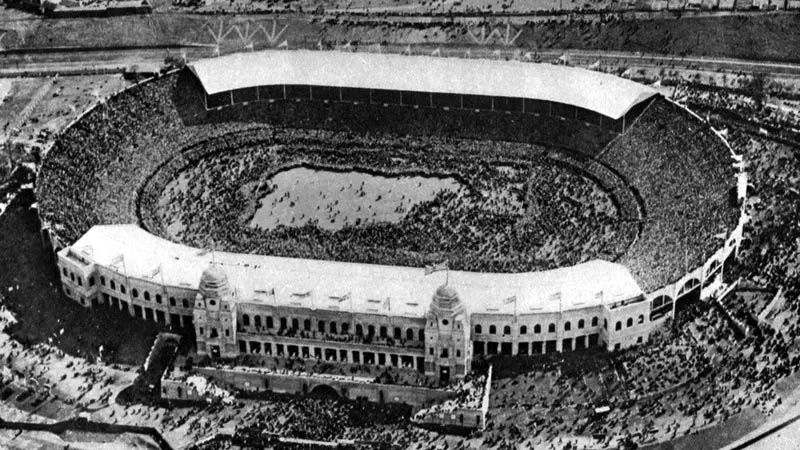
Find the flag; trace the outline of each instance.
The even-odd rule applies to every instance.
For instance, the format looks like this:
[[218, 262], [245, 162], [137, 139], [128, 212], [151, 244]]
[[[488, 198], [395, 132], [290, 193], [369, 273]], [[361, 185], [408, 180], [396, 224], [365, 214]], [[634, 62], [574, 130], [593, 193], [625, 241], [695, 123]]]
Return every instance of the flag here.
[[153, 278], [160, 273], [162, 269], [161, 265], [158, 265], [149, 275], [148, 273], [147, 278]]
[[351, 295], [349, 292], [348, 293], [342, 296], [336, 297], [338, 296], [331, 296], [331, 299], [335, 300], [340, 303], [344, 301], [346, 301], [350, 299]]
[[505, 304], [516, 303], [517, 299], [517, 297], [516, 296], [512, 296], [503, 300], [504, 305]]
[[435, 264], [430, 266], [426, 266], [425, 269], [425, 275], [429, 275], [436, 272], [441, 271], [449, 270], [447, 261], [444, 262], [439, 264]]

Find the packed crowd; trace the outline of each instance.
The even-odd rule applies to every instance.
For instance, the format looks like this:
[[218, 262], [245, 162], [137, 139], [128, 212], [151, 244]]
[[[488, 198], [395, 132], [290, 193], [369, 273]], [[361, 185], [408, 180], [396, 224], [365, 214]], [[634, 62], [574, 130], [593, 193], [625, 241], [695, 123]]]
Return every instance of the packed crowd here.
[[[546, 156], [544, 148], [529, 145], [415, 137], [389, 137], [338, 132], [283, 129], [237, 122], [186, 127], [172, 100], [175, 77], [167, 77], [139, 89], [133, 89], [93, 111], [65, 133], [44, 161], [38, 186], [42, 217], [70, 242], [97, 223], [130, 223], [140, 221], [151, 231], [168, 235], [164, 221], [176, 218], [181, 222], [179, 239], [193, 245], [288, 256], [421, 266], [449, 259], [452, 268], [491, 271], [515, 271], [551, 268], [597, 258], [616, 259], [624, 252], [637, 231], [626, 219], [619, 217], [612, 198], [575, 167], [564, 167]], [[247, 226], [260, 192], [274, 172], [302, 163], [341, 168], [362, 167], [391, 175], [408, 172], [458, 176], [469, 189], [457, 195], [443, 191], [432, 201], [413, 206], [399, 224], [376, 223], [329, 232], [313, 226], [285, 227], [265, 232]], [[186, 165], [192, 176], [182, 179], [189, 189], [164, 189]], [[147, 184], [142, 190], [130, 189]]]
[[[479, 436], [451, 437], [412, 427], [408, 413], [395, 410], [397, 414], [388, 419], [386, 411], [364, 412], [375, 405], [309, 397], [299, 398], [271, 398], [257, 408], [248, 409], [236, 433], [237, 439], [259, 439], [268, 434], [324, 440], [353, 439], [374, 442], [394, 443], [399, 448], [531, 448], [556, 443], [558, 448], [606, 448], [629, 444], [643, 445], [696, 433], [741, 415], [765, 417], [783, 402], [776, 392], [776, 382], [797, 369], [800, 359], [793, 347], [794, 338], [767, 328], [757, 335], [742, 336], [733, 329], [721, 308], [709, 303], [698, 302], [679, 307], [676, 319], [645, 345], [618, 353], [580, 352], [528, 358], [508, 357], [495, 360], [486, 429]], [[457, 398], [429, 409], [434, 414], [453, 411], [463, 406], [475, 406], [481, 397], [483, 376], [456, 386]]]
[[751, 77], [741, 77], [737, 79], [738, 86], [732, 88], [712, 87], [696, 84], [681, 85], [680, 100], [697, 112], [707, 114], [713, 120], [724, 122], [734, 122], [739, 126], [771, 135], [775, 135], [796, 143], [800, 141], [800, 99], [797, 95], [783, 92], [784, 87], [762, 75]]
[[646, 214], [642, 232], [636, 242], [621, 260], [634, 274], [646, 290], [656, 288], [678, 279], [684, 274], [700, 265], [718, 249], [739, 221], [740, 209], [731, 203], [731, 191], [736, 185], [734, 161], [729, 150], [707, 126], [664, 100], [656, 100], [642, 115], [631, 129], [603, 151], [600, 159], [617, 170], [644, 199]]
[[[558, 356], [565, 358], [578, 358], [577, 363], [545, 361], [538, 367], [527, 367], [522, 373], [503, 376], [501, 367], [492, 390], [488, 440], [511, 443], [525, 438], [524, 430], [534, 428], [534, 441], [547, 442], [562, 436], [598, 436], [603, 444], [614, 445], [619, 439], [628, 438], [640, 444], [674, 438], [715, 425], [747, 410], [769, 415], [781, 402], [774, 389], [776, 381], [797, 369], [800, 358], [785, 353], [793, 341], [777, 335], [767, 338], [737, 336], [719, 307], [697, 302], [679, 311], [676, 321], [645, 345], [616, 354]], [[609, 406], [611, 411], [603, 415], [596, 413], [596, 407]]]
[[466, 377], [450, 388], [454, 393], [453, 397], [441, 402], [420, 410], [413, 416], [413, 420], [417, 422], [424, 422], [428, 419], [439, 415], [446, 414], [448, 415], [458, 411], [469, 410], [480, 410], [482, 407], [487, 388], [487, 376], [483, 374], [479, 375], [471, 373]]
[[[589, 240], [598, 227], [618, 227], [620, 209], [608, 207], [609, 198], [582, 176], [564, 169], [535, 146], [501, 143], [488, 146], [477, 142], [427, 138], [387, 138], [330, 132], [285, 130], [238, 123], [185, 127], [170, 102], [174, 79], [164, 78], [143, 89], [135, 89], [114, 100], [115, 108], [101, 107], [65, 133], [45, 159], [38, 184], [41, 214], [68, 240], [74, 240], [96, 223], [128, 223], [137, 221], [137, 197], [143, 212], [141, 220], [153, 229], [173, 214], [186, 220], [184, 234], [246, 222], [260, 184], [276, 172], [299, 162], [335, 167], [374, 166], [386, 172], [414, 170], [457, 175], [472, 189], [461, 199], [446, 193], [409, 211], [409, 229], [384, 235], [426, 238], [415, 223], [442, 230], [435, 238], [457, 237], [446, 245], [469, 247], [477, 241], [464, 222], [483, 232], [514, 236], [518, 240], [499, 241], [493, 250], [504, 249], [524, 261], [522, 236], [561, 239], [573, 246], [563, 227]], [[487, 447], [503, 447], [528, 438], [544, 442], [557, 436], [594, 434], [607, 437], [606, 443], [634, 433], [639, 442], [682, 435], [715, 424], [748, 408], [769, 414], [780, 402], [774, 392], [774, 382], [797, 369], [798, 357], [793, 348], [798, 326], [778, 331], [767, 328], [752, 336], [738, 337], [719, 310], [700, 303], [680, 312], [675, 324], [653, 342], [594, 364], [551, 363], [493, 382], [489, 425], [481, 442]], [[662, 103], [655, 103], [634, 128], [603, 153], [601, 160], [620, 172], [644, 198], [647, 216], [644, 233], [624, 257], [639, 277], [655, 283], [663, 280], [646, 278], [653, 268], [668, 267], [667, 278], [687, 264], [696, 265], [701, 255], [718, 247], [713, 237], [738, 217], [736, 209], [727, 207], [727, 188], [733, 184], [729, 156], [708, 132]], [[796, 220], [792, 187], [796, 158], [789, 150], [755, 158], [754, 178], [769, 197], [751, 205], [759, 233], [752, 238], [768, 250], [757, 255], [768, 279], [795, 288], [792, 247], [783, 238], [795, 236]], [[327, 400], [298, 399], [267, 407], [286, 420], [268, 422], [254, 412], [252, 423], [284, 434], [320, 438], [372, 438], [401, 443], [421, 438], [420, 432], [392, 419], [382, 423], [363, 406], [331, 406]], [[184, 192], [173, 184], [168, 189], [135, 191], [153, 173], [149, 186], [168, 187], [177, 172], [187, 166], [195, 177]], [[293, 243], [321, 236], [319, 229], [280, 230]], [[531, 217], [523, 217], [506, 195], [519, 195]], [[194, 186], [220, 194], [202, 205]], [[301, 246], [303, 252], [330, 252], [331, 243]], [[231, 248], [244, 249], [254, 241], [246, 233], [244, 241], [231, 238]], [[612, 407], [608, 415], [596, 416], [593, 408], [600, 404]], [[222, 231], [197, 245], [219, 244]], [[454, 267], [470, 267], [467, 260], [450, 260]], [[270, 253], [285, 254], [289, 245], [283, 244]], [[369, 240], [381, 239], [381, 232], [374, 229]], [[494, 214], [479, 216], [480, 207]], [[183, 153], [173, 143], [185, 142]], [[523, 187], [507, 194], [514, 183]]]
[[[181, 233], [169, 237], [205, 248], [216, 242], [230, 251], [323, 259], [419, 266], [449, 259], [452, 268], [481, 271], [511, 271], [545, 269], [581, 262], [596, 257], [616, 259], [634, 236], [619, 221], [611, 199], [596, 185], [577, 172], [547, 159], [541, 148], [518, 144], [439, 140], [434, 138], [384, 138], [318, 131], [268, 129], [209, 141], [197, 153], [180, 156], [188, 160], [189, 170], [180, 173], [181, 179], [165, 186], [153, 182], [146, 188], [165, 193], [157, 200], [161, 207], [153, 212], [143, 203], [144, 215], [161, 219], [150, 230], [171, 229], [170, 218], [178, 217]], [[377, 170], [388, 176], [419, 173], [456, 177], [470, 188], [458, 191], [442, 190], [431, 200], [414, 205], [398, 223], [370, 222], [337, 230], [325, 230], [311, 224], [300, 226], [280, 226], [269, 231], [248, 226], [260, 195], [275, 174], [300, 164], [319, 168]], [[174, 180], [179, 173], [168, 173], [153, 180]]]

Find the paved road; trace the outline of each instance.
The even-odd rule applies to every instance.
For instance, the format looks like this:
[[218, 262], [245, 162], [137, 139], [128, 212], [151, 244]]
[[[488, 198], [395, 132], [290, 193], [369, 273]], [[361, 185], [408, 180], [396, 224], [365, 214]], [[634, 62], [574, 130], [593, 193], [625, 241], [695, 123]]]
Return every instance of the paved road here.
[[[22, 72], [45, 71], [49, 72], [100, 69], [117, 69], [121, 71], [136, 65], [141, 68], [152, 69], [161, 65], [166, 57], [184, 55], [190, 60], [214, 56], [215, 50], [209, 47], [174, 46], [161, 48], [93, 49], [46, 50], [40, 48], [31, 52], [0, 52], [0, 75], [8, 76]], [[609, 52], [578, 50], [549, 50], [538, 52], [538, 57], [545, 61], [551, 61], [566, 55], [571, 65], [588, 66], [598, 61], [605, 65], [611, 64], [636, 68], [662, 68], [670, 70], [722, 71], [732, 73], [765, 73], [775, 76], [800, 78], [800, 64], [763, 61], [751, 61], [721, 58], [688, 57], [617, 52]], [[469, 48], [471, 56], [497, 57], [497, 50], [502, 55], [513, 55], [518, 49], [482, 49]], [[465, 47], [455, 47], [450, 46], [440, 48], [441, 54], [462, 56], [469, 50]], [[428, 54], [439, 47], [428, 45], [416, 45], [411, 47], [413, 53]], [[407, 46], [397, 45], [384, 47], [385, 51], [402, 52]]]

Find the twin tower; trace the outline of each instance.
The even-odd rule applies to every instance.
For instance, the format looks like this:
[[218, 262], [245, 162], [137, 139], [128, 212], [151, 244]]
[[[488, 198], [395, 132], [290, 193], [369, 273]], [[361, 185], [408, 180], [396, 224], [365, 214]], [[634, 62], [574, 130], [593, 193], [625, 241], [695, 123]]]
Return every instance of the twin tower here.
[[[336, 315], [341, 322], [349, 321], [360, 324], [359, 329], [389, 330], [386, 337], [392, 338], [391, 327], [386, 327], [387, 323], [409, 322], [424, 331], [424, 339], [410, 346], [408, 342], [398, 345], [397, 338], [383, 350], [377, 346], [389, 341], [380, 336], [375, 336], [370, 345], [362, 345], [361, 336], [355, 337], [346, 348], [340, 334], [330, 341], [330, 346], [336, 346], [344, 357], [336, 357], [337, 362], [363, 363], [372, 351], [377, 355], [385, 351], [384, 358], [372, 360], [376, 364], [406, 366], [409, 357], [414, 367], [442, 385], [461, 378], [470, 370], [472, 357], [471, 352], [469, 317], [464, 304], [452, 286], [442, 285], [434, 292], [430, 306], [424, 317], [413, 318], [380, 316], [369, 312], [320, 310], [309, 313], [319, 319], [332, 320]], [[237, 337], [237, 310], [240, 304], [247, 304], [249, 300], [237, 297], [222, 267], [212, 264], [202, 273], [193, 313], [196, 330], [198, 352], [224, 358], [238, 356], [241, 352]], [[270, 313], [279, 316], [281, 323], [292, 324], [306, 323], [309, 310], [302, 311], [296, 306], [276, 302], [270, 306]], [[288, 336], [295, 336], [286, 348], [300, 348], [317, 345], [307, 339], [309, 333], [284, 333], [281, 340], [286, 343]], [[314, 337], [325, 342], [326, 335]], [[357, 352], [362, 359], [354, 359]], [[348, 332], [355, 330], [357, 326], [352, 326]]]

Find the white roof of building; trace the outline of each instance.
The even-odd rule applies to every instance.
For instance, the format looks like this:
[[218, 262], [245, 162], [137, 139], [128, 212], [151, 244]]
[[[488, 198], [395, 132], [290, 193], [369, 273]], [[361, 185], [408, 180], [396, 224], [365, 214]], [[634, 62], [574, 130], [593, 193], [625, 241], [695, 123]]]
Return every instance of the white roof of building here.
[[[169, 241], [153, 235], [135, 225], [99, 225], [93, 227], [74, 244], [70, 249], [93, 263], [111, 268], [126, 276], [169, 286], [197, 289], [202, 272], [213, 262], [224, 269], [239, 301], [328, 310], [339, 310], [412, 317], [424, 317], [436, 288], [445, 283], [447, 273], [439, 272], [426, 276], [423, 268], [337, 262], [221, 252], [210, 252]], [[516, 311], [519, 315], [578, 309], [625, 300], [641, 295], [642, 291], [627, 268], [615, 263], [596, 260], [573, 266], [540, 272], [518, 273], [485, 273], [449, 271], [449, 285], [455, 289], [469, 313], [513, 314], [515, 305], [509, 298], [516, 297]]]
[[632, 107], [657, 93], [652, 88], [615, 76], [583, 69], [542, 63], [497, 60], [450, 58], [389, 54], [299, 50], [295, 51], [281, 51], [270, 50], [251, 53], [239, 53], [195, 62], [189, 65], [209, 95], [234, 89], [266, 85], [292, 84], [466, 94], [526, 98], [553, 101], [584, 108], [615, 119], [622, 117]]

